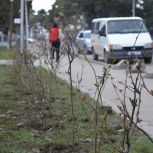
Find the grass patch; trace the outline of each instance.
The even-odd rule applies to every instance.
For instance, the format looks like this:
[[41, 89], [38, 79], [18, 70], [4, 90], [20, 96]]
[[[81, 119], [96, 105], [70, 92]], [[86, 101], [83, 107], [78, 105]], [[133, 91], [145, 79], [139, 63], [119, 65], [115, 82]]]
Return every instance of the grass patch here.
[[13, 57], [13, 50], [11, 51], [6, 48], [7, 47], [0, 47], [0, 59], [7, 60], [14, 58]]
[[134, 152], [133, 150], [132, 153], [153, 153], [153, 145], [149, 140], [145, 138], [142, 138], [140, 139], [133, 143], [135, 144], [132, 145], [133, 147]]
[[[50, 80], [48, 72], [43, 69], [39, 68], [37, 70], [38, 77], [31, 75], [29, 80], [29, 74], [25, 76], [26, 81], [24, 82], [27, 86], [30, 80], [30, 89], [25, 92], [24, 88], [19, 92], [16, 87], [14, 83], [12, 72], [12, 66], [0, 66], [0, 86], [1, 84], [0, 94], [0, 153], [29, 153], [38, 152], [45, 153], [50, 151], [60, 153], [79, 153], [93, 153], [94, 144], [95, 128], [90, 121], [94, 121], [94, 111], [90, 105], [94, 106], [95, 102], [89, 96], [82, 94], [79, 90], [75, 89], [73, 94], [74, 102], [75, 140], [75, 145], [72, 152], [72, 117], [71, 113], [70, 92], [70, 85], [57, 78], [54, 78], [53, 81]], [[120, 146], [123, 137], [122, 132], [114, 132], [113, 130], [117, 125], [121, 125], [122, 123], [121, 119], [115, 113], [111, 115], [107, 115], [107, 127], [104, 126], [104, 121], [103, 120], [106, 116], [101, 112], [99, 112], [99, 129], [103, 131], [110, 139], [114, 144]], [[153, 153], [153, 144], [146, 139], [142, 134], [136, 131], [132, 139], [131, 148], [131, 153]], [[98, 134], [99, 153], [100, 152], [108, 153], [113, 152], [113, 147], [107, 142]], [[43, 82], [45, 85], [44, 91], [45, 90], [47, 94], [45, 96], [46, 99], [42, 98], [43, 93], [41, 89], [43, 88], [40, 76], [44, 78]], [[33, 99], [34, 93], [39, 95], [35, 97], [36, 100]], [[32, 74], [33, 70], [30, 71]]]

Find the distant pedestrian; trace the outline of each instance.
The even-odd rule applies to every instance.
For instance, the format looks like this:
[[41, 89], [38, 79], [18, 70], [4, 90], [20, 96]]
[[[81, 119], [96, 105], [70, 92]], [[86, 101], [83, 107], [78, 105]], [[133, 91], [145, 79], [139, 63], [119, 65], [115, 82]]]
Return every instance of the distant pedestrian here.
[[50, 29], [49, 34], [49, 41], [51, 45], [51, 55], [53, 60], [54, 58], [54, 53], [56, 53], [56, 62], [59, 62], [60, 46], [60, 44], [59, 31], [58, 24], [57, 23], [53, 23], [53, 25]]

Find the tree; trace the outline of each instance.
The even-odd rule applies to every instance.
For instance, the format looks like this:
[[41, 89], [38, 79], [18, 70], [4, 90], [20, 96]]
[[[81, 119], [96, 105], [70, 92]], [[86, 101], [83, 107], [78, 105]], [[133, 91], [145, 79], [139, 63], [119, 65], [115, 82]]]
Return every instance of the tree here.
[[[1, 30], [5, 33], [7, 33], [9, 25], [10, 13], [10, 5], [7, 4], [10, 4], [10, 0], [1, 0], [0, 3], [0, 24], [1, 28], [0, 30]], [[14, 6], [13, 11], [13, 18], [18, 17], [19, 17], [19, 11], [20, 5], [19, 0], [14, 0], [16, 1], [13, 1]]]
[[145, 19], [147, 27], [148, 26], [149, 27], [153, 27], [153, 1], [151, 0], [145, 0], [143, 4], [143, 11], [142, 9], [143, 14], [143, 18]]
[[42, 26], [44, 22], [44, 21], [46, 18], [47, 13], [46, 12], [44, 9], [42, 9], [38, 11], [37, 19], [39, 23], [40, 22]]
[[[104, 17], [111, 17], [128, 16], [132, 16], [132, 0], [95, 0], [70, 0], [56, 0], [56, 1], [53, 6], [53, 8], [54, 9], [50, 10], [50, 17], [52, 18], [55, 16], [59, 16], [60, 12], [62, 11], [66, 17], [72, 19], [71, 17], [75, 16], [79, 16], [83, 15], [85, 18], [89, 26], [91, 26], [91, 21], [93, 18]], [[136, 16], [139, 16], [145, 19], [147, 26], [149, 26], [153, 25], [153, 19], [152, 21], [153, 13], [153, 0], [136, 0]]]
[[77, 16], [82, 15], [86, 18], [87, 23], [90, 25], [93, 18], [101, 17], [122, 16], [127, 16], [131, 15], [131, 10], [132, 2], [123, 0], [85, 0], [74, 0], [76, 1], [68, 0], [56, 0], [56, 1], [51, 12], [49, 13], [52, 13], [52, 16], [57, 15], [61, 10], [63, 11], [65, 16], [69, 17], [69, 18], [75, 15]]
[[[7, 34], [9, 26], [10, 14], [10, 0], [0, 0], [0, 30], [1, 30], [5, 33]], [[19, 18], [20, 14], [20, 0], [14, 0], [13, 3], [13, 18]], [[28, 11], [29, 9], [28, 13], [32, 7], [32, 0], [30, 1], [28, 1]]]

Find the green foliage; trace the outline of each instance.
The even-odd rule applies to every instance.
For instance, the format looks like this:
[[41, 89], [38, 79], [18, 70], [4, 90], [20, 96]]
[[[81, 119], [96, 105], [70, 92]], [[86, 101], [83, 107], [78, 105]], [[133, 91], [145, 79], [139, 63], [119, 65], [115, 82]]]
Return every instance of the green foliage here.
[[144, 14], [142, 16], [145, 20], [148, 27], [152, 27], [153, 29], [153, 18], [152, 20], [153, 16], [153, 1], [151, 0], [144, 0], [144, 6], [143, 4], [144, 10], [142, 10], [142, 14]]
[[32, 134], [30, 133], [31, 132], [25, 129], [19, 129], [21, 130], [17, 131], [8, 132], [9, 139], [12, 141], [31, 141], [32, 139]]
[[[10, 13], [10, 0], [1, 0], [0, 3], [0, 25], [2, 29], [5, 33], [6, 34], [7, 34], [8, 26], [9, 28]], [[13, 18], [18, 17], [19, 17], [19, 16], [20, 0], [14, 0], [13, 3]]]
[[144, 138], [145, 139], [140, 139], [135, 141], [134, 145], [132, 145], [132, 150], [137, 150], [135, 151], [130, 152], [132, 153], [153, 153], [153, 145], [148, 139]]
[[[9, 27], [10, 17], [10, 2], [11, 4], [10, 0], [0, 0], [0, 31], [2, 30], [6, 35]], [[13, 3], [13, 18], [19, 18], [20, 14], [20, 0], [15, 0], [11, 3]], [[28, 10], [30, 10], [32, 6], [32, 1], [28, 1]], [[15, 30], [14, 28], [13, 30]]]
[[[90, 24], [91, 26], [91, 20], [94, 18], [103, 17], [128, 16], [132, 16], [132, 1], [126, 0], [128, 1], [122, 0], [78, 0], [73, 1], [71, 0], [56, 0], [55, 5], [54, 3], [53, 8], [50, 12], [49, 10], [50, 16], [52, 18], [56, 16], [59, 16], [59, 12], [63, 12], [65, 16], [66, 17], [70, 19], [69, 21], [70, 23], [72, 19], [70, 18], [75, 15], [76, 16], [83, 15], [85, 18], [89, 26]], [[146, 21], [148, 26], [152, 26], [152, 19], [151, 19], [153, 15], [153, 1], [151, 0], [146, 0], [142, 1], [145, 3], [142, 3], [138, 0], [136, 0], [136, 16], [138, 16], [143, 17]]]
[[33, 153], [27, 149], [26, 151], [26, 149], [22, 149], [22, 148], [8, 145], [1, 145], [0, 143], [0, 153]]
[[[63, 146], [67, 146], [65, 145], [70, 144], [71, 139], [71, 135], [68, 135], [68, 133], [60, 133], [55, 136], [53, 134], [52, 138], [54, 142], [54, 144], [60, 146], [58, 145]], [[69, 132], [71, 132], [70, 130]]]

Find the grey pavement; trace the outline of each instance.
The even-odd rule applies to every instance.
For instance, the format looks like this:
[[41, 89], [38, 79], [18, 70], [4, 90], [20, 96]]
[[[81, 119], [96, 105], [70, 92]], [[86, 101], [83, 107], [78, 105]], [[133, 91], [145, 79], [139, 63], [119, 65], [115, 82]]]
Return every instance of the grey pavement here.
[[13, 60], [0, 60], [0, 64], [3, 65], [11, 65], [13, 62]]

